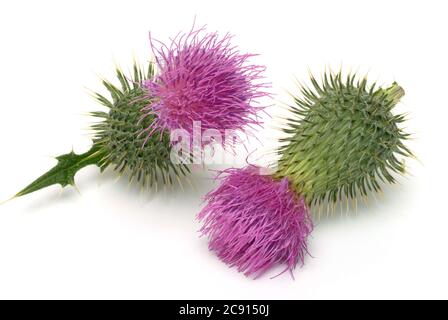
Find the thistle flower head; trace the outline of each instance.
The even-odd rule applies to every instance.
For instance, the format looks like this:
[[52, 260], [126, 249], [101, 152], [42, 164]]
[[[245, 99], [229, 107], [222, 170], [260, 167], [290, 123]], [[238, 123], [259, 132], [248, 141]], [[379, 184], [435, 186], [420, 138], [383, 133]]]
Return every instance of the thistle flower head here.
[[275, 265], [282, 264], [286, 265], [285, 271], [292, 271], [299, 262], [303, 262], [304, 258], [307, 253], [307, 238], [312, 229], [312, 223], [309, 216], [309, 211], [304, 200], [289, 190], [289, 184], [286, 178], [276, 182], [271, 176], [264, 176], [259, 174], [260, 167], [250, 166], [243, 169], [229, 169], [224, 171], [225, 175], [219, 187], [205, 196], [207, 204], [197, 217], [204, 222], [201, 233], [209, 237], [209, 248], [216, 253], [221, 260], [230, 266], [236, 266], [240, 272], [244, 272], [248, 276], [258, 277]]
[[215, 33], [206, 33], [204, 27], [185, 34], [179, 34], [168, 46], [155, 40], [150, 41], [155, 55], [159, 73], [154, 79], [145, 82], [145, 86], [149, 95], [154, 98], [142, 111], [147, 115], [156, 114], [157, 120], [147, 129], [148, 135], [158, 129], [165, 130], [185, 129], [192, 137], [194, 122], [200, 122], [202, 131], [210, 129], [218, 130], [223, 136], [226, 129], [235, 131], [244, 129], [248, 126], [261, 124], [256, 113], [264, 108], [254, 105], [256, 99], [268, 95], [263, 89], [267, 86], [260, 82], [265, 67], [249, 64], [248, 59], [255, 55], [241, 53], [229, 43], [232, 37], [228, 34], [221, 38]]
[[299, 194], [304, 196], [308, 204], [334, 204], [339, 201], [348, 203], [352, 198], [355, 202], [358, 196], [366, 196], [371, 192], [380, 191], [382, 182], [395, 183], [394, 173], [404, 174], [405, 168], [402, 158], [412, 156], [411, 151], [406, 147], [405, 142], [409, 135], [400, 128], [400, 124], [406, 120], [404, 114], [394, 114], [393, 109], [404, 95], [404, 91], [396, 82], [387, 88], [380, 88], [374, 84], [369, 86], [366, 78], [356, 80], [356, 75], [349, 75], [344, 79], [341, 73], [336, 74], [330, 73], [322, 76], [322, 83], [318, 83], [314, 77], [311, 78], [312, 88], [301, 87], [302, 97], [295, 97], [295, 105], [290, 108], [293, 114], [285, 131], [288, 135], [279, 151], [281, 158], [278, 165], [277, 178], [288, 177], [292, 186]]

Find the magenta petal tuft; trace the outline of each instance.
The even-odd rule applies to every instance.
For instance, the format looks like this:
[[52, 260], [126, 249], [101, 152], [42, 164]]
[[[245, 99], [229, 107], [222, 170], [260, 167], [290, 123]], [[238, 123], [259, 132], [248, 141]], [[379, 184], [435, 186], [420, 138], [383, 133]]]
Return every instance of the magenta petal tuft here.
[[243, 169], [229, 169], [223, 172], [225, 174], [219, 187], [205, 196], [206, 205], [197, 217], [204, 223], [201, 233], [209, 237], [209, 248], [216, 253], [219, 258], [231, 267], [235, 266], [247, 276], [259, 277], [269, 269], [277, 265], [282, 264], [286, 266], [285, 271], [292, 271], [299, 262], [303, 263], [307, 252], [307, 239], [313, 228], [308, 209], [305, 200], [289, 189], [289, 184], [286, 178], [280, 181], [275, 181], [272, 177], [259, 174], [261, 168], [254, 166], [249, 166]]
[[252, 65], [247, 62], [254, 54], [241, 54], [230, 42], [232, 37], [228, 34], [221, 38], [215, 33], [206, 33], [204, 27], [186, 34], [180, 34], [167, 45], [153, 39], [151, 43], [159, 72], [155, 79], [143, 84], [153, 102], [142, 110], [144, 114], [155, 114], [157, 119], [152, 128], [146, 128], [149, 135], [155, 130], [168, 130], [183, 129], [193, 136], [194, 122], [200, 122], [202, 132], [209, 129], [217, 130], [223, 138], [226, 130], [243, 130], [249, 127], [260, 125], [260, 121], [257, 113], [265, 108], [256, 105], [257, 99], [269, 95], [264, 90], [268, 85], [261, 83], [264, 66]]

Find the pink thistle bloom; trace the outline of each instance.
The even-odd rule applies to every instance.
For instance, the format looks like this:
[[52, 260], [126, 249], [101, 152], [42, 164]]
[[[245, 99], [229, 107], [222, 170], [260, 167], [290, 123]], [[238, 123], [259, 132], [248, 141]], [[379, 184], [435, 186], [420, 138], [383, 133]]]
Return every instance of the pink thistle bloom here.
[[193, 137], [193, 122], [200, 122], [202, 133], [206, 130], [211, 129], [218, 130], [223, 138], [226, 130], [243, 130], [247, 127], [260, 126], [260, 120], [257, 114], [263, 107], [255, 106], [256, 99], [270, 95], [262, 90], [269, 85], [260, 82], [265, 67], [246, 63], [254, 54], [241, 54], [230, 42], [232, 36], [226, 34], [222, 39], [215, 33], [205, 33], [205, 27], [185, 34], [180, 34], [167, 45], [151, 38], [151, 44], [159, 71], [157, 76], [151, 81], [147, 81], [144, 85], [153, 102], [142, 110], [145, 115], [156, 114], [156, 120], [146, 131], [149, 136], [156, 130], [167, 130], [184, 129]]
[[254, 166], [250, 166], [243, 169], [230, 169], [223, 171], [226, 175], [217, 189], [206, 195], [205, 199], [207, 203], [197, 217], [204, 223], [200, 233], [209, 237], [209, 249], [215, 252], [220, 259], [231, 267], [236, 266], [239, 272], [244, 272], [246, 276], [254, 276], [256, 279], [272, 267], [281, 264], [287, 265], [283, 272], [292, 271], [299, 262], [303, 264], [307, 252], [307, 239], [313, 228], [308, 208], [304, 200], [294, 192], [289, 189], [289, 184], [286, 178], [279, 181], [274, 180], [271, 176], [264, 176], [259, 174], [261, 168]]

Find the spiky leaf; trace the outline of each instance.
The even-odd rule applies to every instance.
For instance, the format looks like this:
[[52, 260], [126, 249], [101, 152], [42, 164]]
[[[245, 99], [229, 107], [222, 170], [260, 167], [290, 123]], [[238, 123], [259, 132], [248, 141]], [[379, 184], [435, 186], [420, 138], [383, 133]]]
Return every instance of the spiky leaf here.
[[56, 158], [58, 162], [52, 169], [37, 179], [25, 188], [15, 195], [16, 198], [36, 191], [55, 184], [60, 184], [63, 188], [69, 185], [74, 186], [75, 184], [75, 174], [81, 169], [89, 165], [96, 165], [105, 156], [100, 149], [94, 146], [87, 152], [79, 155], [74, 153], [73, 151], [67, 154], [59, 156]]

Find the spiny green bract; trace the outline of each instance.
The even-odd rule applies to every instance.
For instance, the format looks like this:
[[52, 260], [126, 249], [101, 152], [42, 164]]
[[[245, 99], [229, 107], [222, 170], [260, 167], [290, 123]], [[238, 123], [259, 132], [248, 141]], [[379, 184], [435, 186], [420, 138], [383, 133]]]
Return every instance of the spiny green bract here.
[[356, 81], [356, 75], [350, 75], [343, 79], [341, 74], [324, 73], [321, 86], [311, 75], [312, 89], [301, 87], [302, 98], [294, 97], [296, 106], [290, 106], [294, 116], [288, 120], [288, 126], [284, 131], [290, 136], [282, 140], [284, 144], [279, 150], [280, 157], [277, 174], [279, 178], [288, 177], [293, 188], [304, 197], [309, 205], [335, 204], [339, 201], [357, 200], [357, 196], [366, 196], [371, 192], [378, 192], [381, 188], [381, 182], [395, 183], [394, 173], [405, 173], [405, 164], [399, 159], [413, 155], [403, 142], [409, 136], [398, 127], [405, 119], [404, 114], [394, 115], [392, 109], [404, 95], [404, 90], [396, 83], [387, 89], [377, 88], [375, 84], [368, 86], [366, 78]]
[[133, 79], [128, 79], [121, 70], [117, 70], [117, 77], [121, 85], [121, 89], [107, 81], [102, 81], [113, 99], [108, 99], [96, 92], [95, 97], [100, 103], [109, 108], [109, 112], [91, 112], [92, 115], [104, 120], [93, 125], [94, 135], [94, 145], [98, 146], [103, 156], [99, 166], [103, 170], [112, 165], [116, 171], [122, 173], [128, 169], [130, 173], [130, 180], [136, 179], [146, 186], [157, 185], [159, 180], [165, 184], [173, 184], [173, 178], [178, 178], [185, 175], [189, 172], [189, 168], [183, 164], [172, 164], [170, 157], [171, 148], [169, 132], [155, 132], [149, 136], [141, 134], [146, 128], [150, 127], [154, 116], [142, 117], [141, 109], [151, 102], [142, 88], [142, 82], [154, 78], [154, 69], [152, 63], [146, 72], [135, 63]]

